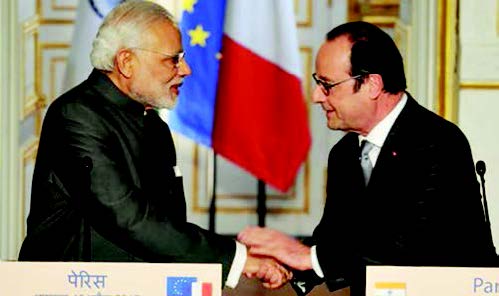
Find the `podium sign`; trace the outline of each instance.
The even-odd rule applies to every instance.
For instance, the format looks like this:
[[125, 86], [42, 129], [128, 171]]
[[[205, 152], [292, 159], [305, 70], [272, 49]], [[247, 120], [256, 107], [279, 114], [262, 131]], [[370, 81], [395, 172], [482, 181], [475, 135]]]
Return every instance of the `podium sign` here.
[[499, 295], [499, 268], [478, 268], [456, 267], [405, 267], [383, 266], [367, 266], [366, 291], [366, 296], [440, 296], [444, 295], [455, 296], [470, 296]]
[[152, 263], [120, 263], [98, 262], [0, 262], [0, 295], [5, 296], [221, 296], [221, 264], [174, 264]]

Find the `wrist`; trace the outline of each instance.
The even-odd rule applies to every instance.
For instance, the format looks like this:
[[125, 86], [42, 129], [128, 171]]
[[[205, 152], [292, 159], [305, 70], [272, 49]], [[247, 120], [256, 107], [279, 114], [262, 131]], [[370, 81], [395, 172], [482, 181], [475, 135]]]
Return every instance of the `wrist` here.
[[311, 251], [310, 247], [307, 246], [305, 251], [302, 256], [300, 266], [300, 270], [309, 270], [313, 268], [312, 265]]

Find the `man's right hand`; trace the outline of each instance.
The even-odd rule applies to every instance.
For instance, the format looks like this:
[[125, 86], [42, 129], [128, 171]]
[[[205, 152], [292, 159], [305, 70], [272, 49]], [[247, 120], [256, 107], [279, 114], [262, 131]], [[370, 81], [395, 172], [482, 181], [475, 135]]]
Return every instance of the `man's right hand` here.
[[272, 258], [266, 257], [257, 256], [248, 254], [245, 266], [243, 272], [244, 275], [249, 278], [258, 278], [262, 281], [262, 285], [266, 288], [271, 289], [276, 289], [281, 287], [291, 280], [293, 276], [291, 271], [289, 271]]
[[239, 233], [238, 240], [249, 248], [249, 253], [256, 256], [256, 255], [272, 257], [289, 267], [296, 270], [307, 270], [312, 269], [312, 265], [310, 251], [311, 253], [310, 247], [306, 246], [296, 239], [285, 234], [279, 231], [268, 228], [254, 227], [248, 227]]

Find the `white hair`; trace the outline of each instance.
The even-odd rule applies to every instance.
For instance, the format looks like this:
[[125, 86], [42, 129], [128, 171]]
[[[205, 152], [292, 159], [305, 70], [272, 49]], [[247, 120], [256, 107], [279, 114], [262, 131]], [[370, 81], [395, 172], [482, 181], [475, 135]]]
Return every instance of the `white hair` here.
[[149, 1], [137, 0], [128, 0], [115, 7], [105, 18], [98, 31], [96, 37], [93, 42], [93, 48], [90, 57], [92, 66], [97, 69], [107, 71], [112, 71], [114, 67], [114, 62], [115, 56], [120, 49], [140, 46], [140, 40], [141, 36], [148, 28], [151, 24], [160, 21], [167, 21], [177, 27], [174, 17], [162, 6]]

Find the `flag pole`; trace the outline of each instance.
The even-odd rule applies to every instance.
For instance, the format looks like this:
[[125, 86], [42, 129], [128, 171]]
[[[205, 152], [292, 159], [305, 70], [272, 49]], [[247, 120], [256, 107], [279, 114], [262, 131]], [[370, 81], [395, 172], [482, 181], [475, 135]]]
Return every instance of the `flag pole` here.
[[209, 208], [209, 231], [214, 233], [216, 231], [215, 227], [216, 209], [216, 190], [217, 172], [216, 167], [217, 169], [217, 155], [215, 151], [213, 151], [213, 179], [212, 192], [212, 196]]
[[257, 205], [258, 225], [258, 226], [263, 227], [265, 227], [265, 220], [267, 211], [266, 202], [266, 184], [263, 180], [259, 179], [258, 180], [258, 184]]

